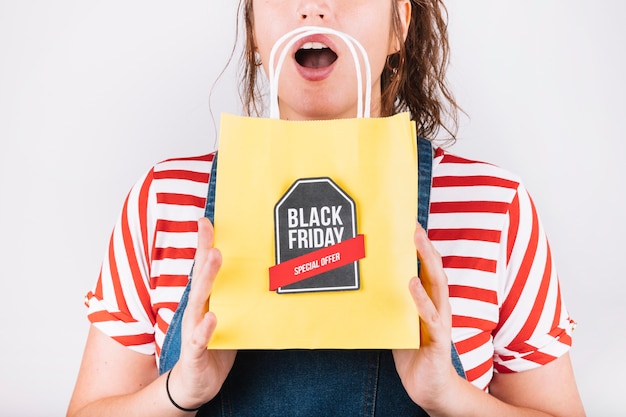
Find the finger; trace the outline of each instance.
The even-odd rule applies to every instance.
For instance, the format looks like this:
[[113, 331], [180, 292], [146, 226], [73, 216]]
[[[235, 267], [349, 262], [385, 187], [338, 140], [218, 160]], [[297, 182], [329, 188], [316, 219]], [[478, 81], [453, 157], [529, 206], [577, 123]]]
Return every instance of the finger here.
[[418, 222], [414, 234], [414, 242], [418, 258], [420, 259], [421, 263], [426, 265], [428, 271], [434, 270], [437, 267], [441, 267], [441, 258], [429, 239], [426, 232]]
[[189, 295], [189, 304], [192, 306], [203, 306], [206, 312], [213, 285], [222, 263], [222, 256], [220, 251], [215, 248], [211, 248], [208, 253], [205, 263], [200, 269], [198, 273], [193, 276], [191, 289]]
[[192, 283], [189, 298], [189, 307], [199, 312], [204, 312], [216, 277], [222, 262], [221, 254], [219, 250], [213, 247], [213, 227], [208, 219], [204, 218], [198, 221], [198, 247], [193, 272]]
[[435, 248], [431, 241], [428, 239], [426, 231], [418, 223], [414, 235], [414, 241], [418, 257], [421, 263], [420, 279], [423, 286], [437, 309], [442, 313], [449, 313], [449, 296], [448, 281], [443, 266], [441, 256]]
[[413, 277], [409, 283], [409, 289], [413, 300], [419, 313], [420, 318], [422, 323], [428, 327], [439, 320], [439, 314], [436, 308], [422, 284], [421, 280], [417, 277]]
[[211, 312], [206, 312], [203, 317], [200, 323], [194, 328], [191, 339], [191, 343], [201, 349], [199, 351], [204, 350], [209, 342], [213, 334], [216, 327], [217, 322], [215, 314]]
[[211, 222], [206, 218], [200, 218], [197, 223], [198, 228], [197, 239], [197, 247], [194, 261], [193, 274], [201, 273], [202, 269], [206, 264], [210, 250], [213, 248], [214, 231]]
[[442, 316], [425, 289], [421, 281], [418, 277], [413, 277], [409, 283], [409, 289], [420, 316], [420, 322], [421, 336], [425, 343], [441, 343], [446, 342], [449, 338], [449, 332]]

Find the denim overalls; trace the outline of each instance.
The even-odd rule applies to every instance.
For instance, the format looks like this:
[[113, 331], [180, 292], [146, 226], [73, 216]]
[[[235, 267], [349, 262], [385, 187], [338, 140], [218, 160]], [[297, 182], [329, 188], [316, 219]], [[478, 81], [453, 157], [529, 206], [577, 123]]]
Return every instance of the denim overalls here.
[[[428, 415], [409, 398], [396, 371], [391, 351], [387, 350], [274, 350], [266, 351], [242, 350], [237, 353], [235, 362], [219, 394], [198, 411], [197, 416], [278, 416], [374, 416], [379, 417], [424, 416]], [[425, 229], [427, 224], [432, 174], [432, 147], [429, 141], [419, 137], [418, 142], [418, 204], [418, 220]], [[162, 347], [159, 372], [163, 374], [173, 367], [179, 357], [180, 352], [182, 316], [187, 304], [190, 282], [186, 288], [168, 330]], [[215, 193], [216, 159], [212, 166], [205, 216], [213, 222]], [[452, 344], [452, 362], [459, 376], [466, 377], [454, 344]]]

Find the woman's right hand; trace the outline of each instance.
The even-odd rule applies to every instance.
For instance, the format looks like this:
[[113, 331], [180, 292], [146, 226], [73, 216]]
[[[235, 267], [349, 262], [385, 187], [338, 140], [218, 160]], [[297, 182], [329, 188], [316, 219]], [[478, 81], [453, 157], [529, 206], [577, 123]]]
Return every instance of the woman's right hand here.
[[[86, 416], [90, 417], [118, 415], [149, 416], [180, 416], [188, 414], [172, 406], [166, 392], [166, 374], [159, 377], [154, 356], [137, 352], [119, 343], [92, 325], [89, 332], [75, 388], [68, 407], [67, 416]], [[221, 264], [221, 254], [213, 245], [213, 227], [206, 218], [198, 221], [198, 245], [188, 303], [183, 317], [180, 359], [172, 369], [168, 386], [171, 397], [180, 407], [195, 408], [211, 400], [219, 391], [233, 365], [236, 351], [216, 351], [206, 349], [216, 327], [216, 316], [208, 310], [208, 303], [213, 284]]]
[[198, 221], [198, 243], [193, 271], [193, 277], [187, 306], [182, 321], [181, 352], [179, 360], [172, 370], [169, 383], [169, 388], [172, 398], [181, 406], [187, 408], [195, 408], [207, 402], [216, 396], [230, 371], [234, 362], [236, 351], [230, 350], [210, 350], [206, 348], [216, 328], [217, 318], [210, 310], [210, 297], [215, 279], [221, 266], [222, 260], [220, 251], [213, 247], [214, 241], [213, 227], [208, 219], [203, 218]]

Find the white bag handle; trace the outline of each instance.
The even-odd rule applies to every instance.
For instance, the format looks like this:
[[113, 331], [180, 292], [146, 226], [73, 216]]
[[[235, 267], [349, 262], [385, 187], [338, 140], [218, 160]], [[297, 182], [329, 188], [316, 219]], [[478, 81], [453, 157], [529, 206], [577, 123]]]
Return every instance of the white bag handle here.
[[[278, 81], [283, 64], [292, 46], [299, 40], [307, 36], [318, 34], [330, 34], [335, 35], [344, 41], [350, 50], [355, 63], [358, 89], [358, 97], [357, 118], [370, 117], [371, 109], [371, 68], [367, 53], [362, 45], [354, 38], [347, 34], [333, 29], [313, 26], [304, 26], [289, 32], [277, 40], [272, 49], [270, 54], [269, 71], [270, 95], [270, 118], [275, 119], [279, 119], [278, 93]], [[365, 72], [366, 78], [365, 87], [363, 84], [360, 61], [354, 46], [355, 44], [358, 48], [365, 63]], [[278, 49], [289, 37], [293, 37], [285, 46], [280, 55], [275, 69], [274, 66], [275, 57]], [[363, 97], [363, 90], [365, 90], [365, 100]]]

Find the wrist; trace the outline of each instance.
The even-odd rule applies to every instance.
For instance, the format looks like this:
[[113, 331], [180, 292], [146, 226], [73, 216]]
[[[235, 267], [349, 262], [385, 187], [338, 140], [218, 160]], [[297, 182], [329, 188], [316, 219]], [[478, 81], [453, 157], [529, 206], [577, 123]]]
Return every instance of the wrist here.
[[[172, 405], [176, 408], [181, 411], [188, 412], [195, 412], [199, 410], [203, 404], [202, 402], [198, 403], [197, 401], [193, 404], [191, 400], [185, 399], [181, 392], [171, 385], [171, 375], [174, 368], [171, 368], [167, 373], [165, 384], [166, 392], [169, 400]], [[177, 398], [178, 400], [174, 399]]]
[[469, 382], [459, 376], [454, 368], [451, 365], [445, 383], [441, 385], [441, 389], [436, 392], [431, 393], [428, 397], [420, 406], [427, 412], [429, 416], [438, 417], [463, 415], [463, 411], [464, 392], [467, 387]]

